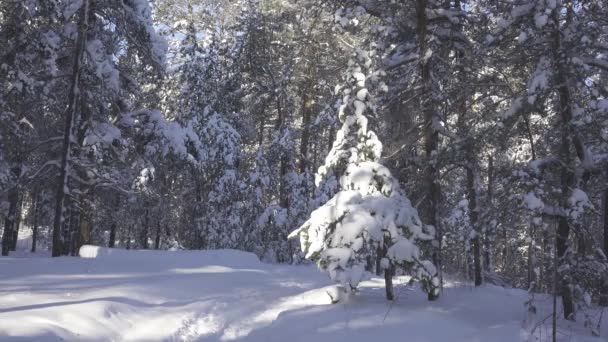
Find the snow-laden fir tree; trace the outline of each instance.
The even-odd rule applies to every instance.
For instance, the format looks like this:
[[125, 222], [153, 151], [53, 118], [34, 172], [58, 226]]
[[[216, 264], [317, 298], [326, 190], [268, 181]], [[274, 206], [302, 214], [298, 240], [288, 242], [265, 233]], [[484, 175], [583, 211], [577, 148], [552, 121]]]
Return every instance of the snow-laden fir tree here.
[[371, 260], [376, 258], [385, 275], [387, 299], [393, 299], [392, 278], [396, 271], [406, 272], [421, 280], [425, 291], [437, 293], [439, 286], [436, 269], [432, 262], [426, 259], [420, 245], [424, 241], [431, 241], [434, 237], [434, 230], [420, 221], [417, 212], [389, 170], [380, 163], [382, 146], [375, 133], [368, 129], [367, 113], [373, 113], [375, 107], [367, 87], [373, 84], [378, 75], [368, 73], [371, 66], [370, 52], [359, 50], [349, 63], [339, 115], [342, 127], [337, 133], [336, 139], [324, 165], [319, 168], [317, 186], [325, 184], [322, 189], [336, 190], [327, 202], [312, 213], [308, 221], [290, 234], [291, 238], [299, 236], [302, 250], [307, 258], [316, 261], [319, 268], [329, 273], [330, 277], [348, 290], [354, 290], [366, 276], [366, 271], [371, 270]]
[[196, 165], [190, 169], [195, 191], [192, 211], [195, 237], [193, 246], [209, 248], [223, 248], [233, 246], [236, 238], [227, 227], [232, 227], [232, 223], [241, 221], [232, 214], [233, 195], [237, 193], [240, 182], [238, 168], [240, 149], [240, 135], [233, 126], [228, 114], [217, 109], [226, 107], [223, 91], [226, 80], [220, 78], [220, 70], [223, 66], [223, 59], [219, 52], [221, 48], [218, 33], [208, 29], [200, 33], [193, 20], [191, 12], [186, 36], [180, 43], [180, 48], [177, 53], [172, 76], [168, 83], [170, 89], [165, 96], [167, 115], [173, 116], [182, 126], [189, 127], [196, 136], [200, 137], [200, 148], [196, 149]]

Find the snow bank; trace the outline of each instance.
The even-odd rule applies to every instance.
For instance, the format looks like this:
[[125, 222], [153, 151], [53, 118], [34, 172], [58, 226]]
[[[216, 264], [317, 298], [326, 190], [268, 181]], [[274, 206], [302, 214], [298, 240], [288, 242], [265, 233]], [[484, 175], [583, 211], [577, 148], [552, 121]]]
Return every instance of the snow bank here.
[[260, 267], [261, 263], [258, 257], [252, 253], [236, 250], [227, 249], [217, 250], [198, 250], [168, 251], [146, 250], [129, 250], [114, 248], [108, 248], [91, 245], [83, 245], [79, 251], [79, 257], [87, 259], [104, 259], [108, 258], [123, 262], [156, 262], [160, 263], [182, 261], [180, 262], [193, 261], [202, 264], [241, 267]]

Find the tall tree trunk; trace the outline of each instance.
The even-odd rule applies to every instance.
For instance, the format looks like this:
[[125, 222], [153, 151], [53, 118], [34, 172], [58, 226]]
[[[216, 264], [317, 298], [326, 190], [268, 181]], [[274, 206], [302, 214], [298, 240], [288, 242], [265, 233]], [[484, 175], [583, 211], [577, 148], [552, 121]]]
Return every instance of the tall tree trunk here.
[[76, 200], [72, 200], [71, 203], [70, 217], [70, 221], [68, 233], [68, 237], [66, 246], [64, 254], [69, 255], [76, 256], [76, 247], [79, 243], [80, 233], [81, 209]]
[[131, 235], [133, 224], [130, 224], [128, 229], [127, 236], [126, 244], [126, 249], [129, 250], [131, 246]]
[[[431, 68], [431, 62], [432, 58], [420, 57], [419, 70], [423, 91], [423, 95], [424, 135], [424, 146], [426, 161], [424, 173], [424, 183], [427, 190], [424, 206], [424, 214], [425, 222], [435, 228], [437, 236], [436, 236], [432, 254], [432, 260], [439, 271], [441, 266], [440, 253], [440, 249], [441, 233], [437, 218], [438, 214], [438, 205], [440, 197], [440, 189], [438, 181], [439, 175], [435, 160], [438, 146], [439, 136], [434, 124], [435, 114]], [[427, 26], [427, 0], [417, 0], [416, 15], [417, 13], [417, 28], [419, 52], [419, 56], [426, 56], [428, 47]], [[429, 291], [428, 296], [428, 300], [436, 300], [439, 296], [439, 291]]]
[[386, 295], [386, 299], [389, 300], [393, 300], [394, 298], [393, 282], [393, 278], [395, 270], [393, 265], [391, 265], [385, 269], [384, 272], [385, 285]]
[[157, 223], [157, 227], [155, 240], [155, 244], [154, 249], [158, 250], [160, 248], [161, 232], [161, 226], [160, 219]]
[[20, 231], [22, 212], [23, 200], [23, 196], [20, 196], [18, 200], [17, 208], [14, 219], [12, 231], [12, 239], [10, 249], [12, 251], [16, 251], [18, 239], [19, 229]]
[[116, 222], [112, 222], [110, 229], [110, 232], [108, 244], [108, 248], [113, 248], [115, 247], [116, 233], [117, 226]]
[[528, 291], [535, 291], [536, 286], [535, 281], [535, 273], [534, 269], [535, 264], [534, 251], [534, 242], [535, 236], [534, 227], [534, 223], [530, 219], [529, 226], [529, 235], [528, 252], [527, 269], [527, 273]]
[[[554, 11], [553, 16], [553, 21], [555, 25], [555, 29], [553, 33], [554, 47], [553, 61], [555, 66], [555, 79], [558, 89], [559, 100], [557, 103], [557, 112], [560, 116], [561, 120], [561, 143], [560, 150], [561, 172], [560, 178], [561, 183], [562, 207], [568, 208], [568, 198], [572, 188], [575, 186], [575, 177], [574, 172], [575, 164], [570, 151], [570, 146], [572, 141], [570, 125], [573, 117], [572, 110], [572, 99], [565, 67], [566, 59], [566, 55], [563, 50], [561, 39], [562, 40], [559, 14]], [[559, 266], [567, 265], [569, 263], [567, 259], [568, 243], [570, 232], [570, 224], [566, 217], [560, 217], [558, 226], [556, 246]], [[565, 319], [573, 319], [574, 307], [571, 284], [569, 277], [562, 275], [560, 289]], [[580, 141], [574, 143], [580, 160], [583, 161], [584, 154], [581, 150]]]
[[33, 214], [32, 233], [32, 238], [31, 253], [35, 253], [36, 251], [37, 240], [38, 234], [38, 220], [39, 216], [40, 198], [40, 192], [38, 187], [36, 187], [34, 191], [34, 198], [33, 202], [34, 210]]
[[92, 208], [91, 202], [86, 194], [81, 195], [80, 211], [79, 224], [77, 243], [75, 245], [75, 250], [78, 251], [82, 246], [87, 244], [91, 244], [92, 228], [93, 215], [92, 214], [93, 209]]
[[52, 256], [57, 257], [61, 255], [62, 249], [61, 227], [64, 220], [63, 216], [65, 195], [68, 193], [69, 162], [71, 151], [71, 139], [74, 119], [77, 108], [78, 98], [80, 91], [79, 87], [85, 47], [88, 28], [89, 8], [89, 0], [84, 0], [82, 7], [79, 26], [79, 30], [74, 58], [70, 91], [68, 97], [68, 107], [66, 113], [61, 160], [60, 174], [58, 179], [55, 210], [55, 215], [53, 224], [52, 251]]
[[[491, 222], [490, 217], [486, 217], [485, 220], [486, 230], [485, 228], [484, 246], [485, 244], [484, 253], [484, 269], [486, 273], [492, 272], [492, 243], [494, 236], [494, 231], [495, 225]], [[494, 177], [493, 157], [491, 155], [488, 160], [488, 180], [487, 193], [486, 214], [493, 210]]]
[[149, 210], [146, 206], [145, 213], [143, 226], [142, 235], [142, 248], [144, 249], [148, 249], [149, 247], [148, 243], [149, 223]]
[[378, 277], [379, 276], [382, 274], [382, 267], [381, 263], [383, 256], [384, 258], [385, 253], [381, 247], [378, 247], [376, 250], [375, 269], [375, 273]]
[[12, 246], [14, 236], [13, 231], [17, 213], [18, 199], [19, 195], [17, 186], [15, 186], [8, 192], [9, 210], [7, 215], [5, 218], [3, 235], [2, 236], [2, 256], [8, 256]]
[[[603, 200], [602, 213], [603, 219], [603, 251], [606, 256], [608, 256], [608, 188], [604, 189]], [[608, 306], [608, 276], [604, 275], [603, 283], [602, 288], [600, 300], [600, 305], [605, 307]]]
[[481, 233], [478, 224], [478, 218], [477, 199], [474, 168], [474, 165], [469, 164], [466, 171], [467, 175], [468, 208], [469, 212], [469, 220], [475, 234], [474, 238], [472, 239], [473, 245], [474, 282], [475, 286], [479, 286], [482, 285], [481, 251], [480, 240]]
[[305, 171], [308, 166], [308, 152], [310, 137], [310, 126], [312, 114], [313, 104], [311, 97], [308, 93], [309, 90], [312, 91], [312, 89], [306, 89], [303, 96], [302, 113], [303, 117], [302, 120], [302, 131], [300, 145], [300, 163], [299, 168], [301, 173], [305, 172]]

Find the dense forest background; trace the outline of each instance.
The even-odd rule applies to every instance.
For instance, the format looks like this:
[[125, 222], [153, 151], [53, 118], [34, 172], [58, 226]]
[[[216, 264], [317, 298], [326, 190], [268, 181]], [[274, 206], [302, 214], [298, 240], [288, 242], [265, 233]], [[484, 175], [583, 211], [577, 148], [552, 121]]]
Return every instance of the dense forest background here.
[[[2, 256], [14, 251], [19, 231], [33, 230], [33, 248], [51, 249], [53, 256], [75, 254], [84, 243], [132, 249], [208, 249], [231, 248], [255, 252], [267, 262], [302, 262], [299, 242], [286, 237], [338, 191], [339, 185], [328, 166], [347, 135], [374, 151], [366, 139], [382, 141], [381, 163], [391, 171], [425, 224], [436, 232], [434, 241], [422, 248], [442, 273], [479, 283], [487, 282], [561, 294], [566, 318], [579, 306], [598, 301], [608, 305], [607, 258], [608, 240], [608, 3], [601, 0], [408, 0], [400, 1], [378, 0], [4, 0], [0, 4], [0, 215], [3, 219]], [[373, 137], [352, 135], [345, 117], [363, 110]]]

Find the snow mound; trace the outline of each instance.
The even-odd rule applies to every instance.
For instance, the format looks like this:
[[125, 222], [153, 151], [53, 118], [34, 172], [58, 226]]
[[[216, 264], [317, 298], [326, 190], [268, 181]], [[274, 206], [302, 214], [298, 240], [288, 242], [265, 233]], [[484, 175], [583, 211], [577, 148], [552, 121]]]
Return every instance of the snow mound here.
[[195, 250], [181, 251], [134, 250], [129, 250], [113, 248], [108, 248], [91, 245], [83, 245], [79, 251], [79, 257], [87, 259], [104, 259], [108, 258], [117, 260], [123, 262], [127, 261], [132, 262], [142, 261], [143, 262], [155, 262], [162, 263], [167, 261], [176, 262], [174, 261], [195, 260], [201, 264], [246, 267], [259, 267], [261, 263], [258, 257], [252, 253], [236, 250], [229, 249], [215, 250], [205, 250], [199, 251]]

